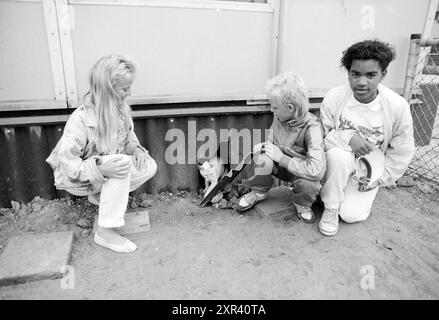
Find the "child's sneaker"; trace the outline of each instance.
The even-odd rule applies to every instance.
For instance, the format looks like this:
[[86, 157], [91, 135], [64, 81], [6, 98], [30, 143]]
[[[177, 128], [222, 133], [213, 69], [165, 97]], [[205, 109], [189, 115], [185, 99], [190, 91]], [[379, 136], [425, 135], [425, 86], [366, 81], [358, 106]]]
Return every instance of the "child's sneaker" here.
[[299, 205], [293, 202], [293, 205], [296, 209], [297, 214], [300, 220], [305, 221], [303, 222], [308, 223], [310, 224], [315, 222], [315, 217], [313, 212], [310, 207]]
[[99, 206], [100, 200], [100, 194], [98, 193], [96, 194], [92, 194], [88, 195], [88, 201], [94, 205]]
[[332, 236], [336, 235], [338, 231], [339, 221], [339, 210], [335, 209], [327, 209], [325, 208], [319, 224], [319, 229], [321, 233], [327, 236]]
[[267, 198], [267, 193], [257, 193], [254, 191], [252, 191], [248, 193], [239, 198], [235, 209], [240, 212], [245, 211], [253, 207], [256, 203], [261, 201]]

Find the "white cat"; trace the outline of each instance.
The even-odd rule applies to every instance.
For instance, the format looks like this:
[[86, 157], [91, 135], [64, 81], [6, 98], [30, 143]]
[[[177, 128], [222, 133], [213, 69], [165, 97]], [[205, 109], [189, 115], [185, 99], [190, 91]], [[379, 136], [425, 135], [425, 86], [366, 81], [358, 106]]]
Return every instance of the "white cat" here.
[[205, 184], [204, 195], [208, 194], [215, 186], [225, 173], [225, 167], [224, 162], [220, 157], [215, 157], [203, 163], [198, 165], [200, 173], [205, 180]]

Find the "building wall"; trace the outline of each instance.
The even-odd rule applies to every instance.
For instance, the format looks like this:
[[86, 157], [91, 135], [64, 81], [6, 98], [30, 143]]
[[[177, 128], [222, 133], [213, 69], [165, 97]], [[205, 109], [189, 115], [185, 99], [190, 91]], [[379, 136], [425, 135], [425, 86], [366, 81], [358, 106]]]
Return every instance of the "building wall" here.
[[305, 81], [315, 96], [321, 96], [330, 88], [346, 82], [346, 73], [340, 66], [340, 60], [343, 52], [349, 45], [365, 39], [378, 38], [394, 45], [397, 53], [396, 59], [389, 67], [388, 73], [383, 83], [388, 86], [402, 93], [408, 53], [410, 35], [416, 33], [422, 33], [428, 12], [429, 0], [422, 0], [416, 1], [406, 0], [294, 0], [281, 2], [280, 31], [278, 66], [278, 71], [293, 70], [302, 75]]
[[42, 6], [42, 2], [18, 2], [0, 1], [0, 101], [6, 101], [51, 99], [55, 98], [54, 86], [52, 79], [51, 67], [49, 51], [46, 36], [46, 30]]
[[[194, 137], [203, 129], [211, 129], [215, 131], [220, 143], [220, 129], [235, 129], [239, 132], [243, 129], [265, 129], [270, 126], [272, 119], [271, 112], [260, 112], [256, 114], [234, 114], [147, 118], [135, 118], [135, 129], [141, 144], [147, 148], [158, 165], [158, 174], [137, 191], [141, 192], [156, 193], [164, 191], [171, 191], [184, 190], [196, 192], [200, 186], [200, 177], [195, 155], [186, 153], [185, 158], [186, 164], [168, 164], [165, 158], [166, 149], [176, 140], [165, 141], [166, 133], [171, 129], [180, 129], [184, 134], [186, 147], [189, 143], [194, 143]], [[65, 195], [65, 193], [57, 191], [53, 184], [53, 174], [51, 169], [45, 161], [61, 136], [64, 126], [63, 122], [43, 125], [4, 126], [0, 128], [0, 154], [5, 155], [0, 163], [0, 207], [11, 207], [11, 200], [22, 202], [27, 202], [38, 196], [49, 199]], [[239, 159], [241, 160], [245, 151], [242, 141], [239, 150]], [[261, 142], [257, 136], [252, 134], [251, 145]], [[205, 143], [201, 139], [196, 143], [196, 151]], [[265, 140], [264, 130], [260, 138]], [[246, 173], [242, 176], [246, 178]]]
[[[286, 0], [263, 3], [245, 3], [237, 1], [125, 0], [117, 2], [106, 0], [9, 0], [0, 2], [0, 153], [4, 156], [0, 164], [0, 206], [10, 206], [10, 200], [25, 202], [37, 195], [47, 198], [59, 196], [53, 185], [53, 175], [45, 160], [61, 135], [68, 107], [76, 106], [87, 89], [87, 73], [97, 58], [108, 53], [120, 53], [128, 55], [138, 62], [138, 73], [129, 102], [143, 113], [135, 119], [139, 139], [148, 148], [159, 164], [159, 175], [142, 187], [145, 192], [175, 191], [181, 189], [194, 191], [200, 186], [197, 164], [168, 165], [163, 157], [168, 143], [164, 138], [169, 128], [187, 128], [189, 120], [197, 122], [197, 133], [201, 128], [248, 129], [268, 128], [272, 114], [262, 111], [254, 113], [245, 101], [263, 97], [265, 81], [275, 73], [288, 70], [299, 73], [311, 89], [311, 97], [321, 97], [330, 88], [345, 81], [345, 74], [339, 67], [340, 54], [350, 43], [366, 38], [377, 37], [395, 44], [398, 57], [391, 65], [384, 84], [397, 89], [402, 88], [410, 34], [422, 32], [429, 4], [428, 0]], [[223, 112], [219, 115], [207, 101], [238, 101], [244, 105], [239, 113]], [[186, 110], [198, 101], [207, 102], [197, 107], [207, 111], [183, 116], [181, 110]], [[40, 109], [55, 109], [50, 116], [35, 119]], [[4, 118], [2, 111], [16, 112], [13, 118]], [[376, 12], [372, 24], [366, 13]], [[49, 118], [55, 121], [45, 123]]]
[[53, 101], [64, 101], [63, 108], [67, 108], [67, 102], [74, 107], [81, 103], [81, 99], [88, 89], [88, 72], [99, 58], [110, 53], [123, 54], [133, 59], [138, 65], [138, 74], [132, 89], [133, 96], [129, 102], [133, 104], [206, 101], [245, 100], [256, 98], [263, 90], [265, 82], [272, 74], [273, 49], [273, 4], [234, 1], [130, 0], [116, 1], [100, 0], [94, 1], [80, 0], [9, 0], [0, 2], [0, 66], [5, 72], [0, 73], [0, 111], [59, 108], [59, 104], [49, 104]]
[[391, 65], [384, 83], [398, 90], [402, 89], [410, 34], [423, 32], [430, 0], [275, 0], [259, 3], [245, 1], [125, 0], [116, 2], [107, 0], [9, 0], [0, 2], [0, 111], [7, 110], [67, 108], [67, 99], [71, 106], [76, 106], [87, 90], [87, 74], [97, 58], [110, 53], [122, 53], [138, 62], [139, 70], [130, 104], [207, 101], [248, 100], [263, 97], [265, 81], [274, 74], [288, 70], [300, 73], [311, 90], [311, 96], [322, 97], [328, 89], [345, 81], [345, 74], [339, 67], [341, 52], [353, 42], [367, 38], [377, 37], [396, 45], [397, 59]]
[[221, 10], [213, 10], [198, 8], [175, 8], [120, 6], [103, 6], [72, 4], [75, 22], [72, 30], [74, 58], [79, 93], [86, 92], [88, 84], [87, 78], [90, 66], [99, 58], [109, 53], [119, 53], [129, 56], [138, 63], [139, 69], [137, 77], [132, 89], [134, 98], [142, 96], [146, 98], [177, 96], [183, 97], [190, 95], [194, 97], [231, 97], [237, 100], [249, 99], [262, 90], [266, 80], [270, 75], [272, 23], [272, 12]]

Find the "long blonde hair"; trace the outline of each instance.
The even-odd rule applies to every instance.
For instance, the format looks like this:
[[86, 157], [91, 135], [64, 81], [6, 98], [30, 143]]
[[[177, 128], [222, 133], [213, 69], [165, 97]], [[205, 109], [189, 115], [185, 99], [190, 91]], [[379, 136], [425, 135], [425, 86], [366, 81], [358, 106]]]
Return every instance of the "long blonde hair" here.
[[133, 62], [120, 55], [108, 55], [98, 60], [90, 71], [89, 80], [90, 90], [84, 97], [84, 103], [92, 105], [95, 110], [97, 122], [96, 131], [96, 147], [99, 152], [107, 154], [113, 150], [116, 142], [114, 136], [117, 132], [117, 121], [120, 113], [126, 118], [125, 125], [127, 129], [131, 124], [131, 114], [129, 106], [124, 102], [116, 90], [116, 86], [124, 79], [128, 80], [135, 75], [136, 68]]

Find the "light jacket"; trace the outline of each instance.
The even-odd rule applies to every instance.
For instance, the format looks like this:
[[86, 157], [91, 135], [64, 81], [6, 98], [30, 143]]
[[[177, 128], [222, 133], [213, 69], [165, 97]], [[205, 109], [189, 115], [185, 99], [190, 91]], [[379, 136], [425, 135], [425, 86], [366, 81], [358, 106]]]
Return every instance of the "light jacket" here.
[[297, 110], [293, 119], [289, 121], [281, 121], [275, 116], [271, 128], [271, 132], [268, 140], [273, 142], [273, 144], [279, 147], [284, 154], [279, 161], [279, 165], [285, 168], [295, 176], [310, 180], [319, 181], [323, 178], [326, 168], [326, 164], [323, 140], [323, 130], [320, 121], [304, 107], [304, 110]]
[[[103, 176], [97, 167], [97, 162], [103, 154], [97, 151], [95, 142], [96, 118], [94, 107], [82, 105], [71, 114], [65, 126], [63, 134], [54, 149], [46, 160], [53, 170], [56, 189], [69, 189], [79, 191], [92, 191], [99, 190], [107, 178]], [[133, 154], [136, 147], [140, 148], [144, 151], [147, 152], [140, 144], [138, 139], [134, 131], [134, 125], [131, 117], [126, 117], [129, 122], [129, 128], [123, 141], [122, 149], [120, 153], [129, 155]]]
[[[379, 83], [378, 90], [383, 106], [382, 110], [383, 120], [384, 139], [381, 148], [385, 156], [384, 172], [380, 178], [383, 182], [383, 186], [392, 185], [403, 175], [409, 164], [415, 152], [415, 148], [413, 134], [413, 123], [408, 102], [402, 97], [392, 90]], [[325, 137], [325, 151], [335, 147], [352, 152], [352, 150], [349, 145], [350, 140], [355, 132], [354, 130], [343, 130], [339, 129], [340, 119], [347, 102], [353, 93], [348, 84], [331, 89], [325, 96], [320, 111], [320, 117], [323, 125]]]

